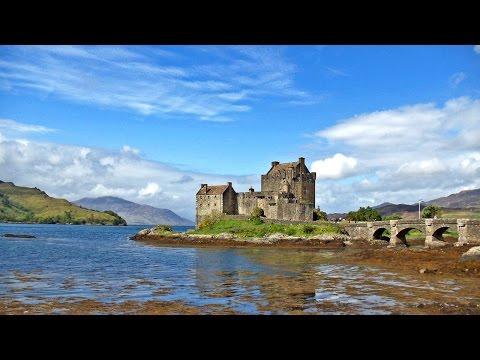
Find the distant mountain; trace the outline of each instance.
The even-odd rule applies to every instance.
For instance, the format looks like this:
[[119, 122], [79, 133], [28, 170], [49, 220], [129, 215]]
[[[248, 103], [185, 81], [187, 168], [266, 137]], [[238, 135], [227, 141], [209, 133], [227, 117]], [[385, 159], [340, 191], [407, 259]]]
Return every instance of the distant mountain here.
[[473, 190], [467, 190], [444, 197], [432, 200], [427, 202], [428, 205], [435, 205], [440, 206], [446, 208], [466, 209], [467, 208], [480, 208], [480, 189], [475, 189]]
[[83, 198], [73, 202], [83, 207], [104, 211], [107, 210], [111, 210], [125, 218], [128, 224], [152, 225], [155, 224], [174, 225], [191, 226], [195, 224], [191, 221], [181, 217], [169, 209], [163, 209], [157, 208], [147, 205], [138, 204], [121, 198], [109, 196], [104, 197], [90, 198]]
[[[447, 213], [449, 209], [454, 210], [476, 210], [480, 209], [480, 189], [476, 189], [472, 190], [467, 190], [421, 203], [421, 210], [428, 205], [436, 205], [442, 207]], [[381, 216], [386, 216], [394, 214], [398, 214], [405, 218], [416, 216], [418, 209], [418, 203], [409, 205], [410, 204], [395, 204], [387, 202], [372, 207], [379, 212]], [[347, 213], [334, 213], [327, 215], [329, 219], [344, 218], [346, 217]]]
[[82, 224], [126, 225], [126, 221], [114, 213], [85, 209], [71, 203], [65, 199], [61, 199], [50, 197], [43, 191], [37, 188], [20, 187], [11, 182], [6, 182], [0, 181], [0, 221], [35, 223], [57, 223]]
[[[372, 207], [375, 209], [379, 212], [381, 216], [385, 216], [398, 213], [419, 211], [418, 210], [418, 204], [413, 205], [403, 204], [395, 204], [386, 202], [379, 205]], [[422, 210], [425, 206], [422, 202], [421, 206]]]

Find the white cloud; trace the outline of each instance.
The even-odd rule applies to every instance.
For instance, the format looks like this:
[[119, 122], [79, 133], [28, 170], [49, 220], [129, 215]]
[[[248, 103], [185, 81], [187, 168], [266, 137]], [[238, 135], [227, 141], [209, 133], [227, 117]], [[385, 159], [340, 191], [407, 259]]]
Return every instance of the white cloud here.
[[55, 131], [54, 129], [48, 128], [43, 126], [20, 123], [13, 120], [7, 119], [0, 119], [0, 129], [8, 130], [16, 132], [29, 133], [46, 133]]
[[160, 48], [134, 46], [8, 46], [0, 48], [0, 79], [3, 91], [30, 92], [40, 93], [77, 102], [127, 110], [144, 115], [179, 116], [214, 121], [226, 121], [232, 114], [249, 111], [255, 100], [266, 96], [281, 97], [306, 103], [316, 100], [310, 94], [295, 87], [294, 80], [297, 68], [284, 58], [285, 47], [247, 46], [191, 47], [192, 52], [203, 50], [208, 57], [199, 57], [194, 65], [180, 57], [176, 58], [175, 65], [170, 64], [173, 52]]
[[140, 197], [150, 197], [154, 195], [160, 191], [160, 188], [158, 184], [151, 182], [144, 188], [140, 189], [138, 193]]
[[137, 151], [121, 149], [117, 151], [103, 149], [24, 140], [10, 139], [0, 136], [0, 180], [13, 182], [19, 185], [40, 188], [52, 196], [75, 200], [83, 197], [116, 196], [132, 201], [162, 208], [168, 208], [183, 216], [194, 219], [195, 205], [195, 195], [200, 183], [223, 184], [233, 180], [236, 191], [245, 191], [250, 184], [257, 186], [259, 181], [257, 177], [206, 174], [179, 169], [167, 164], [143, 159]]
[[474, 45], [474, 51], [479, 54], [480, 54], [480, 45]]
[[433, 159], [417, 161], [408, 162], [401, 165], [400, 166], [397, 173], [401, 175], [409, 175], [430, 174], [434, 174], [443, 172], [447, 170], [446, 165], [436, 158]]
[[452, 75], [449, 80], [451, 87], [455, 88], [468, 77], [467, 76], [464, 72], [459, 72]]
[[317, 179], [337, 179], [345, 177], [352, 175], [355, 171], [358, 163], [356, 159], [352, 157], [348, 157], [340, 153], [336, 153], [333, 157], [314, 161], [311, 166], [311, 170], [317, 174]]
[[131, 147], [128, 145], [124, 145], [122, 148], [122, 152], [126, 153], [130, 153], [136, 155], [138, 155], [140, 152], [140, 150], [136, 148]]
[[[462, 97], [446, 101], [443, 105], [427, 104], [418, 104], [357, 115], [340, 121], [335, 125], [319, 131], [315, 134], [320, 141], [323, 152], [338, 153], [343, 152], [357, 160], [357, 165], [353, 174], [358, 176], [343, 179], [342, 168], [337, 164], [336, 170], [317, 182], [317, 196], [319, 205], [329, 211], [344, 211], [371, 204], [364, 199], [374, 199], [377, 204], [387, 201], [398, 203], [414, 203], [418, 198], [431, 199], [460, 191], [466, 188], [480, 188], [480, 100]], [[324, 163], [314, 163], [313, 168]]]

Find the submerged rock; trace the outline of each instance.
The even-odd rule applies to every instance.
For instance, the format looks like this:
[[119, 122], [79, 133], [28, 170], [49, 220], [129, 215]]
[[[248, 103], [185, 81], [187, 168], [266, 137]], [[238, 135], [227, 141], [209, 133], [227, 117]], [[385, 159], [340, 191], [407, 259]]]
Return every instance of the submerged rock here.
[[26, 234], [14, 234], [8, 233], [3, 235], [4, 237], [17, 238], [36, 238], [35, 236]]

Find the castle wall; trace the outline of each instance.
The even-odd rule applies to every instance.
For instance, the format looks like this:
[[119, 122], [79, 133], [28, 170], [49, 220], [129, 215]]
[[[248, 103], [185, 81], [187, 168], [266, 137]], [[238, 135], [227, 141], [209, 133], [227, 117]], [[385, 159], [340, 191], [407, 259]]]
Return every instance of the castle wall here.
[[315, 204], [315, 184], [316, 174], [314, 173], [306, 174], [304, 173], [293, 179], [291, 190], [295, 197], [301, 201], [301, 202]]
[[237, 194], [238, 214], [241, 215], [245, 215], [249, 216], [256, 207], [260, 207], [265, 211], [264, 205], [265, 203], [265, 198], [262, 193], [256, 192], [242, 192]]
[[238, 213], [237, 194], [233, 188], [232, 187], [228, 187], [223, 194], [223, 202], [222, 213], [228, 214], [230, 215], [234, 215]]
[[296, 221], [309, 221], [313, 220], [313, 216], [314, 204], [307, 204], [296, 202], [292, 202], [288, 199], [283, 198], [279, 198], [277, 204], [277, 214], [276, 218], [278, 219]]
[[313, 204], [306, 204], [297, 202], [295, 199], [291, 199], [280, 197], [276, 195], [272, 195], [256, 192], [258, 193], [238, 193], [237, 201], [238, 205], [238, 214], [241, 215], [249, 216], [256, 207], [263, 209], [266, 218], [273, 219], [287, 220], [308, 221], [313, 219], [313, 212], [314, 208]]
[[196, 225], [202, 222], [205, 216], [209, 215], [213, 212], [217, 212], [222, 213], [223, 209], [222, 203], [223, 203], [222, 199], [222, 195], [196, 195]]
[[316, 173], [310, 173], [303, 163], [299, 163], [296, 167], [284, 170], [274, 171], [269, 174], [263, 175], [261, 177], [261, 188], [262, 192], [273, 192], [277, 193], [286, 192], [292, 192], [300, 202], [315, 204], [315, 189]]
[[210, 188], [204, 183], [197, 194], [197, 224], [203, 221], [204, 217], [214, 212], [231, 215], [239, 215], [250, 216], [256, 207], [263, 209], [266, 218], [291, 221], [313, 221], [313, 212], [315, 204], [315, 187], [316, 173], [310, 173], [304, 162], [304, 158], [299, 158], [299, 162], [279, 164], [276, 160], [267, 174], [261, 176], [261, 192], [256, 192], [252, 189], [248, 192], [236, 193], [230, 182], [227, 188], [214, 184]]

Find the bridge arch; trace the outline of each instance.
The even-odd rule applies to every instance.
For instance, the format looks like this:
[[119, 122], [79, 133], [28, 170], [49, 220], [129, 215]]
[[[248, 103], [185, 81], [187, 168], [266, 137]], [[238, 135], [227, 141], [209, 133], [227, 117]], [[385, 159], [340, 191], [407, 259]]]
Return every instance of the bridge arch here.
[[416, 230], [420, 232], [424, 235], [425, 235], [425, 229], [419, 226], [406, 226], [399, 230], [396, 236], [399, 239], [406, 245], [408, 246], [412, 245], [407, 241], [406, 237], [409, 232], [413, 230]]
[[443, 237], [444, 233], [451, 228], [449, 227], [451, 226], [442, 226], [444, 227], [440, 227], [433, 232], [432, 236], [435, 240], [444, 241], [446, 240]]
[[385, 227], [379, 227], [374, 231], [372, 236], [373, 240], [382, 240], [389, 241], [390, 239], [388, 236], [384, 235], [385, 232], [389, 230]]

